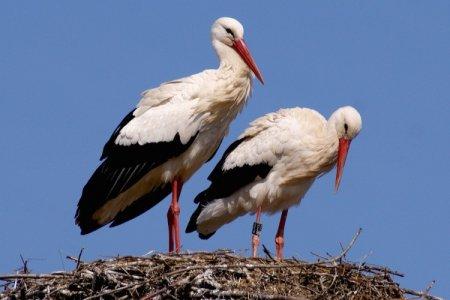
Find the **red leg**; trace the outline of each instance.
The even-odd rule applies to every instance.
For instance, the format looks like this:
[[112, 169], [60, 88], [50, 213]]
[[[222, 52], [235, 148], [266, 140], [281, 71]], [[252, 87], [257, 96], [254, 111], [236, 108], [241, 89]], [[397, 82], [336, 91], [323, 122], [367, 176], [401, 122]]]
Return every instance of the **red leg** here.
[[168, 229], [169, 233], [169, 247], [168, 251], [169, 253], [173, 252], [174, 248], [174, 238], [173, 225], [174, 221], [172, 209], [172, 205], [171, 203], [167, 212]]
[[[176, 201], [172, 200], [173, 209], [174, 217], [173, 233], [175, 241], [175, 252], [178, 254], [181, 248], [180, 229], [179, 215], [180, 215], [179, 199], [181, 192], [181, 191], [183, 184], [181, 180], [177, 179], [175, 179], [172, 184], [173, 185], [173, 189], [176, 193], [175, 200]], [[174, 198], [173, 196], [172, 199]]]
[[283, 258], [284, 238], [284, 230], [286, 219], [287, 219], [288, 209], [284, 210], [283, 209], [281, 216], [276, 236], [275, 240], [276, 246], [276, 258], [282, 260]]
[[178, 253], [180, 249], [180, 245], [179, 222], [179, 218], [180, 210], [178, 202], [182, 187], [182, 183], [179, 179], [175, 178], [172, 182], [172, 199], [171, 204], [167, 213], [168, 224], [169, 234], [169, 253], [175, 252]]
[[261, 207], [259, 207], [256, 213], [256, 219], [253, 225], [252, 236], [252, 255], [253, 257], [257, 257], [257, 249], [259, 245], [260, 242], [259, 235], [262, 228], [262, 224], [260, 223]]

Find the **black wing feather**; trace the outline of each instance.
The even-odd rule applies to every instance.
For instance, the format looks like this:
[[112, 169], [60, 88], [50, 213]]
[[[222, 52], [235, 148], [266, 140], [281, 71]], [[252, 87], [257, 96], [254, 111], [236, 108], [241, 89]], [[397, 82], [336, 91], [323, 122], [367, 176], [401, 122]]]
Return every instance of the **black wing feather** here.
[[150, 209], [161, 201], [167, 196], [171, 193], [171, 184], [166, 184], [159, 187], [151, 192], [136, 200], [129, 206], [124, 210], [119, 213], [114, 219], [110, 226], [111, 227], [117, 226], [126, 222], [140, 215]]
[[213, 179], [220, 177], [224, 163], [229, 154], [233, 151], [243, 142], [247, 140], [247, 138], [242, 138], [233, 142], [225, 151], [221, 159], [217, 164], [209, 176], [208, 175], [208, 180], [212, 182], [215, 180]]
[[[197, 195], [194, 202], [199, 204], [197, 208], [192, 215], [186, 229], [186, 233], [194, 232], [197, 228], [197, 220], [200, 214], [205, 207], [217, 199], [228, 197], [246, 185], [254, 181], [257, 177], [264, 178], [266, 177], [272, 168], [272, 166], [265, 162], [255, 165], [250, 165], [246, 164], [242, 166], [223, 171], [223, 165], [228, 155], [247, 139], [243, 138], [236, 141], [229, 146], [225, 153], [208, 178], [212, 182], [208, 188]], [[215, 233], [204, 235], [199, 233], [199, 237], [203, 239], [207, 239]]]
[[[92, 217], [94, 213], [111, 199], [113, 199], [136, 183], [150, 171], [172, 158], [178, 156], [188, 149], [195, 139], [198, 133], [194, 136], [184, 145], [181, 141], [178, 132], [172, 141], [166, 142], [151, 143], [143, 145], [134, 144], [127, 146], [116, 145], [115, 141], [121, 129], [133, 119], [133, 112], [130, 112], [122, 121], [113, 133], [111, 137], [105, 145], [102, 156], [104, 160], [96, 170], [83, 189], [82, 195], [79, 201], [77, 211], [75, 216], [76, 222], [80, 227], [82, 234], [87, 234], [107, 224], [98, 224]], [[141, 214], [158, 203], [168, 194], [166, 186], [161, 186], [157, 189], [135, 201], [139, 202], [127, 208], [116, 216], [117, 220], [114, 220], [114, 226], [127, 221]]]
[[134, 119], [134, 111], [137, 109], [134, 109], [128, 113], [119, 124], [112, 134], [111, 136], [105, 145], [103, 149], [103, 151], [100, 160], [102, 160], [108, 156], [109, 154], [111, 149], [114, 148], [116, 139], [120, 133], [121, 129], [125, 126], [133, 119]]

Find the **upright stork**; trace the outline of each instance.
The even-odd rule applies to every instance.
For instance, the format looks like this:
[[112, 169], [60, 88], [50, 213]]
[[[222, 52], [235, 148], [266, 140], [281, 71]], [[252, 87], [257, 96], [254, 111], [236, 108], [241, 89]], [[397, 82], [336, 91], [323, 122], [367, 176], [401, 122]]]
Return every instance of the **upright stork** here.
[[81, 234], [88, 234], [109, 223], [111, 227], [119, 225], [140, 215], [154, 206], [172, 192], [172, 200], [167, 215], [169, 230], [169, 252], [180, 250], [179, 222], [180, 209], [178, 203], [183, 184], [207, 161], [213, 157], [234, 118], [241, 111], [251, 92], [253, 73], [263, 84], [263, 78], [244, 41], [244, 28], [236, 19], [223, 17], [216, 20], [211, 28], [212, 44], [220, 60], [218, 69], [209, 70], [187, 77], [163, 83], [159, 87], [145, 91], [137, 107], [122, 120], [105, 145], [101, 157], [102, 162], [84, 187], [78, 205], [75, 217], [76, 223], [81, 229]]
[[242, 134], [238, 140], [231, 144], [208, 178], [211, 182], [210, 186], [195, 198], [198, 207], [191, 217], [186, 232], [197, 231], [201, 239], [206, 239], [213, 235], [220, 227], [247, 213], [256, 213], [256, 220], [253, 231], [252, 244], [253, 256], [255, 256], [259, 242], [260, 218], [261, 211], [271, 214], [282, 210], [281, 218], [275, 240], [278, 259], [283, 258], [284, 229], [289, 207], [299, 204], [302, 199], [317, 177], [329, 171], [337, 164], [335, 190], [339, 187], [346, 158], [352, 139], [356, 137], [361, 129], [362, 123], [360, 115], [354, 108], [347, 106], [338, 109], [331, 116], [328, 121], [316, 111], [306, 108], [283, 109], [266, 115], [252, 122], [249, 128]]

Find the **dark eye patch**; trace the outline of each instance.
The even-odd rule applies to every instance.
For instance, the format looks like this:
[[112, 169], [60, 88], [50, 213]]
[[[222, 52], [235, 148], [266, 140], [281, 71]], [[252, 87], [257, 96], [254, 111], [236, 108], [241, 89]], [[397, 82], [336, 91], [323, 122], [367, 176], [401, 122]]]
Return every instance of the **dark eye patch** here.
[[345, 122], [344, 127], [346, 133], [348, 130], [348, 126]]
[[228, 28], [225, 28], [225, 29], [227, 33], [232, 35], [234, 38], [234, 34], [232, 30]]

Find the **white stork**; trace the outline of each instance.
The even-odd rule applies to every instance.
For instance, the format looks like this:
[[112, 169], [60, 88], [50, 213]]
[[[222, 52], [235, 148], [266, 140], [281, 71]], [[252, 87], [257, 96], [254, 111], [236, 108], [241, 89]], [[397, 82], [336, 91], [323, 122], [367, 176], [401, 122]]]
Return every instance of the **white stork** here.
[[195, 198], [198, 207], [191, 217], [185, 232], [197, 231], [201, 239], [206, 239], [213, 235], [220, 227], [247, 213], [256, 213], [256, 221], [253, 226], [252, 249], [255, 257], [259, 239], [259, 232], [262, 226], [259, 222], [261, 211], [271, 214], [282, 210], [281, 218], [275, 240], [278, 259], [283, 259], [284, 228], [289, 206], [298, 205], [316, 178], [331, 170], [337, 162], [335, 189], [339, 187], [348, 150], [351, 142], [359, 133], [362, 123], [360, 115], [353, 107], [345, 106], [335, 111], [328, 120], [316, 111], [306, 108], [283, 109], [266, 115], [253, 121], [250, 126], [227, 150], [208, 178], [211, 182], [210, 186]]
[[234, 118], [242, 109], [251, 92], [253, 73], [263, 84], [263, 78], [243, 39], [244, 31], [243, 26], [235, 19], [223, 17], [215, 21], [211, 29], [212, 44], [220, 60], [219, 69], [209, 70], [187, 77], [163, 83], [159, 87], [145, 91], [137, 107], [126, 116], [115, 130], [104, 147], [101, 157], [102, 162], [84, 187], [75, 215], [76, 223], [81, 229], [81, 234], [88, 234], [109, 223], [110, 227], [119, 225], [138, 216], [157, 204], [172, 192], [172, 201], [167, 215], [169, 227], [169, 253], [180, 249], [178, 201], [183, 184], [207, 161], [213, 157]]

